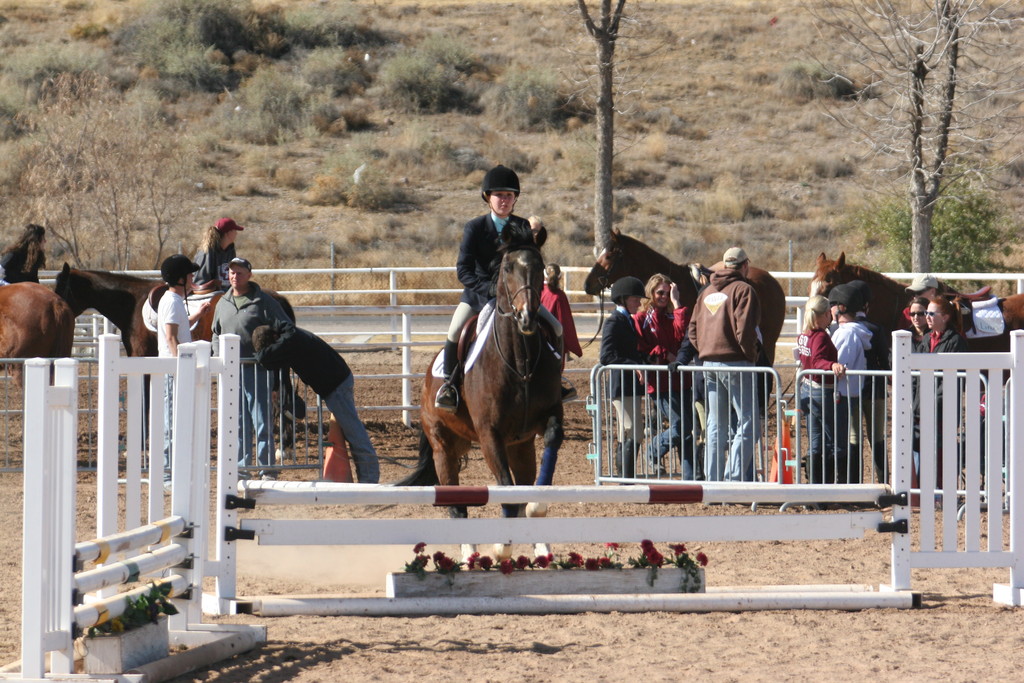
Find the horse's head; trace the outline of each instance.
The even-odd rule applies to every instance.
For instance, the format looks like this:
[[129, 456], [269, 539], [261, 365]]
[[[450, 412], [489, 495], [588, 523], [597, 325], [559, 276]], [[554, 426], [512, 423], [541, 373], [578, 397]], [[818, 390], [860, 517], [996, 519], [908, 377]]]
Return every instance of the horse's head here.
[[544, 266], [543, 259], [532, 234], [528, 226], [514, 225], [510, 222], [502, 232], [502, 249], [503, 255], [498, 277], [497, 298], [497, 312], [501, 315], [515, 320], [517, 329], [521, 334], [530, 335], [537, 331], [537, 312], [540, 306], [540, 296], [543, 285], [543, 276]]
[[75, 275], [67, 262], [65, 262], [61, 271], [57, 274], [55, 284], [55, 293], [63, 299], [77, 316], [88, 307], [76, 296]]
[[838, 258], [833, 261], [828, 259], [823, 251], [817, 258], [815, 272], [810, 284], [809, 296], [826, 295], [836, 285], [845, 281], [843, 272], [846, 267], [845, 252], [841, 252]]
[[605, 249], [596, 255], [597, 259], [585, 280], [584, 289], [588, 295], [596, 295], [609, 286], [622, 274], [616, 275], [622, 261], [623, 255], [620, 243], [618, 231], [613, 231], [609, 242]]

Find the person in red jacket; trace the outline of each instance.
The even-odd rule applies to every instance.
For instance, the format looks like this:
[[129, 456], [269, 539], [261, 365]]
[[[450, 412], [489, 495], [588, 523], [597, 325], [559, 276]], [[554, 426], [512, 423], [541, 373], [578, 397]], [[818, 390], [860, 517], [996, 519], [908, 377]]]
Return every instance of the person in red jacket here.
[[845, 375], [845, 366], [838, 362], [837, 351], [827, 331], [831, 318], [829, 300], [822, 296], [811, 296], [805, 306], [803, 331], [798, 337], [794, 355], [799, 362], [802, 371], [817, 370], [828, 371], [833, 374], [802, 374], [798, 391], [799, 409], [806, 417], [809, 442], [809, 450], [806, 459], [809, 483], [818, 484], [831, 480], [825, 472], [834, 471], [835, 453], [835, 378]]
[[[646, 372], [646, 392], [658, 408], [654, 416], [656, 424], [655, 430], [661, 432], [648, 447], [647, 459], [652, 472], [666, 474], [671, 470], [663, 459], [673, 447], [680, 453], [683, 479], [693, 479], [692, 447], [683, 449], [684, 438], [690, 444], [692, 440], [692, 422], [690, 418], [692, 402], [692, 374], [662, 372]], [[645, 287], [646, 298], [634, 317], [640, 336], [639, 350], [655, 365], [667, 365], [675, 361], [685, 338], [690, 316], [689, 308], [683, 307], [676, 284], [665, 274], [656, 274], [650, 277]], [[667, 417], [669, 424], [668, 429], [660, 430], [662, 422]]]

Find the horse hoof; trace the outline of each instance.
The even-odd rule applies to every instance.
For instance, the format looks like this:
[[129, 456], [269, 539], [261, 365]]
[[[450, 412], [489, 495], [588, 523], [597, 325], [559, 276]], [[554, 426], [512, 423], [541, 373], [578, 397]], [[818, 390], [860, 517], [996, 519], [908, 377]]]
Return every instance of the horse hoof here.
[[476, 545], [472, 544], [461, 544], [462, 562], [468, 562], [471, 556], [476, 553], [477, 549]]
[[526, 515], [528, 518], [537, 517], [546, 517], [548, 510], [548, 503], [528, 503], [526, 507]]
[[534, 545], [535, 557], [548, 556], [552, 554], [552, 552], [549, 544], [543, 543], [538, 543]]
[[494, 548], [495, 556], [499, 563], [504, 560], [509, 560], [512, 556], [512, 545], [508, 544], [495, 544]]

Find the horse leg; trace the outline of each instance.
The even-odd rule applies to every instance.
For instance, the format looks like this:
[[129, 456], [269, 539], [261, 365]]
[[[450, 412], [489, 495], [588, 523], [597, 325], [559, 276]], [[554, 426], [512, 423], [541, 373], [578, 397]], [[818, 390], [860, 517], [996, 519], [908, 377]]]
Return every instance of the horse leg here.
[[[557, 463], [558, 453], [564, 437], [562, 415], [553, 415], [549, 417], [544, 436], [544, 448], [542, 456], [540, 472], [535, 483], [539, 486], [552, 485], [554, 471]], [[529, 503], [526, 507], [526, 517], [543, 517], [547, 515], [548, 503]], [[547, 555], [551, 554], [550, 546], [546, 543], [535, 543], [534, 548], [536, 556]]]
[[[472, 444], [454, 433], [439, 420], [424, 425], [424, 433], [429, 444], [433, 451], [434, 467], [439, 485], [459, 486], [460, 461]], [[468, 508], [464, 505], [455, 505], [448, 508], [450, 519], [464, 519], [468, 517]], [[477, 551], [476, 544], [461, 544], [462, 560], [466, 561]], [[421, 441], [421, 457], [423, 454], [423, 445]]]

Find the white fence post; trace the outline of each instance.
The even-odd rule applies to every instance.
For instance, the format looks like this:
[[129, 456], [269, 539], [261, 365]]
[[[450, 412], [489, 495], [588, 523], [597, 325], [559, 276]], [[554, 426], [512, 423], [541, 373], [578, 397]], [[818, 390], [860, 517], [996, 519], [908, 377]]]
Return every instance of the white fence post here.
[[50, 362], [38, 358], [25, 361], [24, 390], [24, 482], [22, 629], [22, 675], [26, 678], [42, 678], [45, 671], [45, 653], [51, 650], [51, 671], [69, 674], [73, 669], [71, 578], [75, 539], [73, 522], [76, 508], [77, 382], [77, 362], [67, 359], [55, 361], [55, 385], [50, 387]]
[[[901, 331], [893, 334], [892, 353], [892, 416], [893, 434], [890, 453], [891, 471], [890, 481], [894, 492], [908, 495], [907, 505], [893, 505], [893, 521], [904, 521], [910, 526], [909, 501], [911, 484], [914, 411], [913, 406], [912, 375], [910, 360], [912, 337], [909, 332]], [[892, 545], [891, 572], [891, 590], [909, 590], [911, 581], [910, 548], [910, 533], [894, 534]]]
[[[1024, 467], [1020, 466], [1017, 460], [1024, 450], [1024, 430], [1017, 421], [1024, 410], [1024, 330], [1011, 332], [1011, 376], [1009, 382], [1009, 408], [1007, 412], [1008, 430], [1005, 462], [1009, 501], [1010, 523], [1010, 552], [1013, 559], [1010, 569], [1010, 584], [995, 584], [993, 596], [995, 601], [1014, 606], [1024, 605], [1024, 542], [1024, 496], [1020, 495], [1024, 490]], [[993, 510], [991, 504], [989, 510], [991, 515]]]

